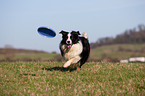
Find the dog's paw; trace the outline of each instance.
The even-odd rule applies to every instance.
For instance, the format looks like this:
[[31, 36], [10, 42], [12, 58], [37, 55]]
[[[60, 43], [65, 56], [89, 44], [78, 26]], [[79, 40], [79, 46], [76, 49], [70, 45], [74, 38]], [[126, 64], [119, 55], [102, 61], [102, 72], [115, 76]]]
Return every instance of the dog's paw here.
[[71, 64], [72, 63], [68, 61], [62, 66], [65, 68], [69, 67]]
[[63, 67], [66, 68], [70, 65], [64, 64]]

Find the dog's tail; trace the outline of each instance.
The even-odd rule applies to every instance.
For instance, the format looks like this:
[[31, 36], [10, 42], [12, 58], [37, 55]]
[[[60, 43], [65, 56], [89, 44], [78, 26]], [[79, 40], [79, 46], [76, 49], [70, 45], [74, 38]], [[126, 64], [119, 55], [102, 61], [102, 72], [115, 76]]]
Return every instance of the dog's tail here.
[[87, 39], [88, 39], [88, 36], [86, 32], [84, 32], [83, 34], [82, 32], [82, 36]]

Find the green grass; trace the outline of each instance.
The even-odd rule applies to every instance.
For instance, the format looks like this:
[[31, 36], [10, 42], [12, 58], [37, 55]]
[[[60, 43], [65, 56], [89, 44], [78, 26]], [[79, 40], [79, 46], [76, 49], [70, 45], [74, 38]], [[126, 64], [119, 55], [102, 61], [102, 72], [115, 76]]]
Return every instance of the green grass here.
[[86, 63], [82, 68], [80, 72], [73, 71], [68, 73], [62, 68], [63, 63], [59, 62], [1, 62], [0, 65], [0, 95], [5, 96], [22, 96], [26, 95], [27, 96], [31, 95], [36, 96], [58, 96], [56, 95], [63, 96], [88, 96], [105, 95], [103, 96], [110, 95], [108, 96], [113, 95], [112, 96], [116, 95], [137, 96], [144, 96], [145, 94], [145, 64], [139, 63], [133, 63], [125, 64], [127, 63], [122, 64], [118, 63]]

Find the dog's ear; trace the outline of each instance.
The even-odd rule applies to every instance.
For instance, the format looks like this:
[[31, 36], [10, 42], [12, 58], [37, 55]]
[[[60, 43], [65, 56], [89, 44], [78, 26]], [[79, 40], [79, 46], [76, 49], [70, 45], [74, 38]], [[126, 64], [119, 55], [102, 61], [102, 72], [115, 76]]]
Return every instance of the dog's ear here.
[[78, 30], [77, 33], [79, 35], [81, 35]]
[[82, 35], [78, 32], [80, 31], [73, 31], [70, 33], [80, 35]]
[[59, 31], [59, 34], [63, 34], [64, 33], [63, 29], [60, 33]]
[[63, 31], [59, 32], [59, 34], [66, 35], [69, 33], [62, 30]]

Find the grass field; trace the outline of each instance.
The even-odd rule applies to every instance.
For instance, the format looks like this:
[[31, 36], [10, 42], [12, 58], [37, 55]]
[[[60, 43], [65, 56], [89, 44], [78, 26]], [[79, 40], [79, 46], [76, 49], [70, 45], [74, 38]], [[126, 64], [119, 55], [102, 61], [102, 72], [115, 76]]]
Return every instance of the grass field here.
[[73, 71], [68, 73], [61, 67], [64, 64], [61, 62], [1, 62], [0, 65], [0, 95], [3, 96], [58, 96], [93, 96], [102, 95], [107, 96], [105, 95], [112, 96], [116, 95], [137, 96], [145, 96], [145, 64], [143, 63], [122, 63], [124, 64], [118, 63], [95, 63], [97, 62], [90, 63], [86, 63], [82, 68], [80, 72]]
[[[118, 61], [118, 62], [123, 59], [129, 59], [131, 57], [145, 57], [145, 43], [143, 44], [122, 44], [108, 45], [100, 46], [96, 48], [92, 49], [91, 50], [89, 58], [89, 61], [94, 61], [94, 62], [98, 61], [102, 61], [106, 59], [110, 59], [111, 62], [115, 62]], [[12, 49], [0, 48], [0, 62], [9, 61], [11, 62], [16, 61], [24, 61], [22, 62], [29, 61], [27, 62], [34, 61], [39, 61], [43, 62], [50, 61], [63, 61], [62, 57], [61, 57], [60, 53], [56, 53], [54, 52], [50, 53], [42, 51], [33, 50], [19, 49]]]
[[0, 61], [49, 61], [54, 59], [52, 58], [54, 58], [59, 54], [53, 53], [16, 53], [14, 54], [0, 54]]
[[121, 44], [111, 45], [107, 45], [101, 46], [91, 50], [90, 59], [99, 60], [101, 60], [105, 58], [114, 58], [119, 60], [124, 59], [129, 59], [131, 57], [145, 57], [145, 43], [143, 44]]

